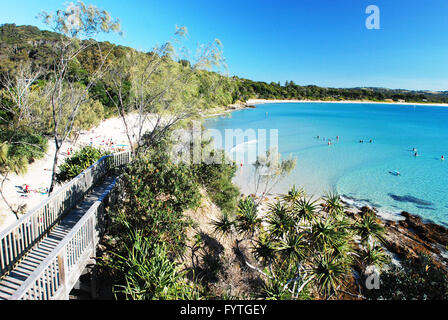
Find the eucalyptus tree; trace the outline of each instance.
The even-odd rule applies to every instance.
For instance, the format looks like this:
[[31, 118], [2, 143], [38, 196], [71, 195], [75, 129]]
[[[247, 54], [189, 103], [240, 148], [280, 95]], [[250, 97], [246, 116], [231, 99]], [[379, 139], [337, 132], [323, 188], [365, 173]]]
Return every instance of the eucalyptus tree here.
[[271, 147], [264, 155], [259, 155], [253, 165], [255, 170], [254, 173], [254, 191], [256, 196], [260, 195], [258, 202], [260, 203], [265, 196], [270, 193], [275, 186], [284, 178], [290, 174], [296, 165], [296, 158], [281, 159], [281, 156], [276, 147]]
[[33, 69], [30, 64], [25, 64], [18, 67], [13, 74], [8, 73], [2, 76], [0, 83], [3, 89], [0, 93], [0, 169], [0, 194], [4, 202], [17, 219], [19, 218], [19, 213], [23, 211], [25, 207], [11, 203], [5, 195], [4, 190], [5, 183], [10, 174], [21, 174], [26, 173], [29, 159], [22, 151], [26, 150], [37, 157], [43, 155], [45, 151], [45, 147], [37, 143], [33, 143], [33, 137], [35, 126], [35, 122], [32, 115], [33, 106], [36, 102], [33, 98], [34, 85], [41, 74], [41, 69]]
[[[206, 106], [206, 101], [216, 93], [225, 77], [211, 77], [205, 82], [205, 75], [214, 72], [218, 73], [225, 72], [226, 68], [222, 50], [222, 45], [218, 39], [205, 45], [199, 45], [193, 55], [184, 42], [188, 35], [187, 27], [177, 27], [172, 40], [162, 45], [154, 47], [150, 52], [146, 53], [135, 50], [131, 50], [117, 61], [115, 65], [109, 70], [106, 82], [113, 90], [114, 96], [107, 90], [108, 95], [115, 105], [124, 124], [131, 149], [135, 153], [152, 145], [165, 136], [170, 129], [181, 121], [197, 117]], [[132, 121], [127, 115], [132, 113], [137, 117]]]
[[[108, 12], [91, 5], [86, 5], [80, 1], [75, 4], [70, 2], [64, 9], [57, 10], [53, 13], [43, 12], [39, 15], [45, 24], [60, 35], [59, 39], [54, 42], [52, 53], [52, 67], [48, 75], [49, 100], [52, 110], [52, 118], [53, 129], [52, 136], [56, 148], [53, 162], [51, 183], [49, 193], [53, 191], [56, 181], [56, 171], [61, 149], [64, 143], [72, 133], [74, 123], [79, 113], [80, 107], [88, 101], [88, 93], [93, 84], [101, 78], [105, 69], [111, 50], [104, 52], [102, 46], [94, 38], [101, 33], [120, 32], [120, 25], [118, 20], [113, 20]], [[89, 48], [95, 48], [98, 54], [94, 67], [86, 77], [71, 72], [78, 62], [79, 56]]]

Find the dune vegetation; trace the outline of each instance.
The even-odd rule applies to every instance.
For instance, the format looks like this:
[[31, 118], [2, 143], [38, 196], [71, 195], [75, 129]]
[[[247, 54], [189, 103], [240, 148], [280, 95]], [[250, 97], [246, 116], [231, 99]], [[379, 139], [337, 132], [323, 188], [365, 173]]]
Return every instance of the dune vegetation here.
[[[321, 199], [311, 199], [303, 190], [292, 187], [290, 191], [267, 204], [260, 195], [242, 196], [232, 181], [237, 168], [234, 163], [178, 163], [173, 158], [173, 142], [169, 139], [174, 129], [185, 128], [203, 115], [252, 98], [274, 99], [391, 100], [448, 102], [447, 95], [363, 88], [355, 89], [336, 89], [296, 85], [292, 81], [285, 84], [259, 82], [228, 76], [221, 42], [217, 39], [200, 46], [196, 54], [190, 53], [183, 44], [188, 29], [178, 26], [171, 40], [149, 52], [97, 41], [95, 37], [102, 33], [121, 32], [120, 23], [104, 10], [79, 2], [55, 13], [41, 13], [40, 17], [52, 31], [43, 31], [31, 26], [4, 25], [0, 27], [0, 177], [4, 182], [11, 173], [23, 172], [28, 164], [44, 155], [49, 141], [56, 145], [50, 194], [56, 184], [67, 182], [102, 156], [102, 151], [87, 147], [58, 166], [60, 151], [65, 141], [81, 131], [90, 129], [109, 116], [121, 117], [126, 125], [126, 114], [135, 113], [141, 120], [136, 143], [130, 145], [134, 160], [124, 171], [119, 184], [119, 201], [109, 209], [108, 231], [101, 244], [100, 275], [110, 295], [118, 299], [228, 299], [232, 298], [269, 299], [386, 299], [425, 298], [415, 293], [414, 284], [428, 291], [426, 298], [446, 299], [448, 294], [446, 273], [427, 256], [421, 256], [409, 267], [396, 270], [384, 245], [385, 226], [372, 211], [355, 216], [349, 214], [337, 194], [331, 193]], [[265, 189], [280, 176], [286, 176], [296, 164], [291, 160], [265, 164], [259, 158], [254, 167], [275, 165], [272, 175], [259, 182]], [[387, 284], [372, 292], [367, 286], [374, 285], [378, 273], [384, 273]], [[201, 147], [224, 159], [224, 151], [211, 148], [212, 141], [201, 141]], [[152, 119], [154, 124], [152, 131], [143, 131], [146, 119]], [[10, 208], [19, 217], [19, 210]], [[77, 23], [69, 23], [75, 16]]]

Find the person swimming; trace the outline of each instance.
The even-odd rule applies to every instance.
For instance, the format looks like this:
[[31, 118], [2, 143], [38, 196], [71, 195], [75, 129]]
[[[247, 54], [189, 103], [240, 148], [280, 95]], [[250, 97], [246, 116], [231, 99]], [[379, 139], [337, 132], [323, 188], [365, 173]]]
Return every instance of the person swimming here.
[[416, 151], [414, 154], [415, 157], [418, 157], [418, 153]]
[[444, 155], [441, 156], [441, 157], [442, 162], [443, 161], [445, 160]]

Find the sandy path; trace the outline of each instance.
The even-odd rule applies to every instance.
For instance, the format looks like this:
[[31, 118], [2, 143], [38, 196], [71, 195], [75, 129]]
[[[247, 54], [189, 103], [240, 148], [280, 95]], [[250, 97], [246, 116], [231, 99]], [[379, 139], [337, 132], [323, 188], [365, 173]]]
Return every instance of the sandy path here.
[[[54, 141], [49, 141], [47, 153], [42, 159], [36, 161], [30, 165], [26, 174], [22, 175], [10, 175], [4, 185], [4, 193], [9, 202], [15, 206], [20, 205], [26, 205], [26, 211], [32, 210], [49, 196], [38, 191], [43, 191], [50, 186], [52, 173], [51, 171], [55, 150], [55, 146]], [[59, 164], [68, 156], [67, 152], [70, 147], [74, 152], [91, 143], [95, 147], [99, 147], [112, 151], [129, 150], [129, 143], [122, 119], [117, 117], [104, 120], [99, 126], [88, 131], [82, 131], [76, 141], [66, 141], [62, 148]], [[15, 216], [10, 212], [4, 201], [0, 197], [0, 231], [7, 227], [16, 220]], [[131, 114], [127, 116], [127, 121], [132, 132], [137, 130], [137, 114]], [[150, 120], [144, 124], [144, 131], [151, 129], [153, 127]], [[27, 194], [23, 193], [22, 187], [28, 183], [31, 192]], [[114, 146], [108, 146], [110, 139], [114, 142]], [[61, 187], [56, 185], [55, 190]]]

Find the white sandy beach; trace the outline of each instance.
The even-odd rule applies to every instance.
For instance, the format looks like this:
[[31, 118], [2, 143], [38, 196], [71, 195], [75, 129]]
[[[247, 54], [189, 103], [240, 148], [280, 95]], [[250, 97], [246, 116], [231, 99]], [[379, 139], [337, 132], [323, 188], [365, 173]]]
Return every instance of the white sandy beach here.
[[[16, 205], [26, 205], [26, 211], [32, 210], [48, 197], [44, 190], [50, 186], [52, 173], [51, 171], [55, 150], [55, 146], [54, 141], [50, 140], [48, 144], [48, 149], [46, 155], [41, 159], [29, 165], [27, 173], [23, 175], [10, 175], [4, 185], [4, 193], [10, 204]], [[102, 121], [99, 126], [88, 131], [82, 131], [76, 141], [69, 140], [64, 143], [59, 160], [60, 165], [68, 155], [66, 151], [72, 147], [72, 153], [91, 143], [95, 147], [99, 147], [114, 152], [114, 151], [129, 150], [129, 141], [126, 134], [125, 127], [121, 118], [116, 117]], [[16, 220], [15, 216], [9, 210], [3, 199], [0, 198], [0, 231], [7, 227]], [[131, 133], [136, 132], [137, 128], [137, 114], [131, 114], [127, 116], [127, 120]], [[143, 132], [152, 128], [152, 122], [149, 120], [145, 122]], [[22, 186], [28, 184], [31, 192], [27, 194], [22, 192]], [[108, 144], [111, 138], [114, 144], [111, 148]], [[56, 185], [55, 190], [60, 187]], [[131, 140], [133, 139], [131, 134]]]
[[278, 103], [328, 103], [361, 104], [381, 104], [400, 105], [404, 105], [417, 106], [415, 105], [424, 106], [433, 106], [448, 107], [448, 104], [438, 103], [439, 104], [433, 103], [421, 103], [399, 102], [381, 102], [361, 100], [357, 100], [347, 101], [348, 100], [340, 101], [336, 101], [314, 100], [278, 100], [256, 99], [250, 99], [245, 102], [249, 105], [254, 104]]

